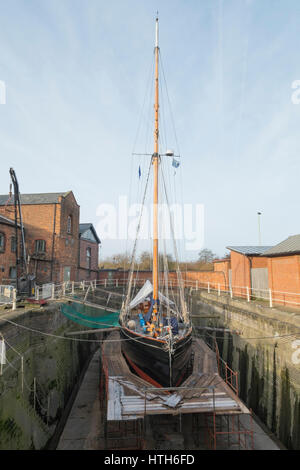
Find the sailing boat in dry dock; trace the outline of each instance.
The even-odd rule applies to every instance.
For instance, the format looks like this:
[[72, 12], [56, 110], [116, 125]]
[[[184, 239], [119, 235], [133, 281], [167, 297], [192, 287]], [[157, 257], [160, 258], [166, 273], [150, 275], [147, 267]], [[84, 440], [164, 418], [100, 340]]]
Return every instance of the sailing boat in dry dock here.
[[[192, 334], [192, 329], [186, 305], [179, 267], [177, 269], [177, 276], [178, 282], [176, 294], [169, 286], [166, 265], [164, 279], [160, 279], [158, 262], [159, 254], [158, 247], [159, 243], [158, 228], [158, 205], [160, 168], [162, 156], [159, 152], [159, 57], [158, 34], [158, 18], [156, 18], [155, 71], [154, 137], [154, 152], [152, 156], [153, 180], [153, 248], [152, 283], [148, 280], [132, 300], [131, 296], [133, 283], [133, 274], [134, 262], [132, 262], [128, 283], [126, 299], [123, 303], [119, 316], [122, 352], [129, 365], [139, 376], [158, 387], [178, 387], [186, 377], [191, 358]], [[175, 300], [170, 300], [171, 289]], [[168, 151], [165, 156], [173, 156]], [[165, 296], [160, 292], [163, 288]], [[161, 184], [165, 187], [164, 180]], [[177, 253], [174, 239], [175, 252]]]

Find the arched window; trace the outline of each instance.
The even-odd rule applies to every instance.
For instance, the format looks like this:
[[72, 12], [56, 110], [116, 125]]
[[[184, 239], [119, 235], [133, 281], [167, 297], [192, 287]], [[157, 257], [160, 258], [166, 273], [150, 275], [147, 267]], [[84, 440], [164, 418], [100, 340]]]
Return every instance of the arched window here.
[[5, 250], [5, 235], [2, 233], [0, 233], [0, 252], [4, 252]]
[[73, 216], [69, 215], [67, 221], [67, 232], [68, 234], [72, 234], [72, 217]]
[[87, 268], [90, 269], [91, 269], [91, 249], [89, 246], [86, 250], [86, 256]]

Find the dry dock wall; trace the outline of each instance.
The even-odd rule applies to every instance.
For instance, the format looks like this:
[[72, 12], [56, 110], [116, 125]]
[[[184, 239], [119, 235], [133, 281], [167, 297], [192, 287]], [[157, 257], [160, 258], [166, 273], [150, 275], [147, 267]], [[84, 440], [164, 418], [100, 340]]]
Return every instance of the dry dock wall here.
[[[3, 366], [3, 374], [0, 378], [0, 450], [42, 449], [46, 447], [55, 433], [72, 392], [79, 379], [81, 373], [95, 349], [95, 343], [73, 341], [64, 337], [66, 331], [81, 329], [65, 318], [60, 312], [57, 303], [46, 307], [13, 313], [5, 314], [6, 318], [25, 327], [20, 328], [3, 320], [4, 315], [1, 311], [0, 322], [0, 330], [5, 339], [12, 348], [6, 347], [7, 358], [9, 362]], [[22, 382], [22, 371], [21, 356], [23, 356], [23, 365], [24, 373]], [[91, 335], [85, 335], [84, 339], [92, 339]], [[36, 333], [32, 330], [40, 330], [43, 334]], [[36, 394], [33, 393], [36, 385]]]
[[[300, 449], [300, 314], [296, 312], [287, 312], [261, 305], [201, 291], [192, 292], [192, 313], [204, 318], [193, 318], [194, 325], [209, 327], [208, 329], [198, 330], [199, 334], [205, 334], [208, 341], [212, 341], [212, 335], [216, 336], [221, 356], [233, 370], [239, 371], [239, 384], [240, 396], [276, 437], [289, 449]], [[231, 331], [217, 331], [213, 333], [210, 327], [225, 328]]]

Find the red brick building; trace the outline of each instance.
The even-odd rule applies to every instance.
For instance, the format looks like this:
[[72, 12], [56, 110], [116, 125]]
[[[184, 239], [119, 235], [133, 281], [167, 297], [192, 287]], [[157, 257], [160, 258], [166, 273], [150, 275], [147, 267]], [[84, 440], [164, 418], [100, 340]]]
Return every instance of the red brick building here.
[[230, 282], [229, 275], [230, 277], [231, 263], [231, 259], [229, 258], [225, 258], [221, 259], [216, 259], [213, 261], [214, 267], [214, 272], [218, 272], [222, 273], [223, 277], [222, 283], [222, 290], [228, 290], [229, 288]]
[[246, 288], [253, 289], [252, 295], [258, 295], [269, 287], [268, 282], [268, 261], [264, 254], [267, 250], [271, 248], [270, 246], [230, 246], [226, 248], [229, 249], [231, 253], [230, 257], [231, 259], [231, 267], [229, 274], [230, 283], [233, 289], [233, 294], [238, 295], [245, 296], [246, 292]]
[[[81, 279], [86, 275], [85, 279], [95, 279], [98, 262], [98, 252], [95, 248], [93, 240], [85, 248], [84, 243], [80, 243], [79, 219], [80, 209], [72, 191], [62, 193], [21, 194], [21, 204], [23, 223], [25, 231], [25, 240], [27, 255], [29, 259], [29, 273], [34, 275], [38, 284], [50, 282], [77, 281], [79, 277], [79, 270]], [[5, 195], [0, 197], [0, 214], [7, 219], [14, 219], [14, 198]], [[82, 255], [80, 248], [86, 251], [90, 247], [91, 253], [91, 269], [83, 270], [79, 268]]]
[[289, 302], [293, 304], [300, 304], [300, 235], [295, 235], [287, 238], [287, 239], [271, 248], [264, 253], [268, 262], [269, 282], [269, 286], [273, 293], [274, 299], [282, 303]]
[[78, 274], [78, 280], [94, 280], [99, 278], [99, 269], [98, 265], [99, 257], [99, 250], [100, 240], [92, 223], [86, 223], [79, 225], [79, 240], [80, 238], [79, 247]]
[[[6, 217], [0, 216], [0, 284], [8, 281], [8, 279], [15, 278], [16, 274], [16, 241], [15, 222]], [[18, 240], [20, 240], [20, 226], [18, 226], [19, 232], [18, 236]]]

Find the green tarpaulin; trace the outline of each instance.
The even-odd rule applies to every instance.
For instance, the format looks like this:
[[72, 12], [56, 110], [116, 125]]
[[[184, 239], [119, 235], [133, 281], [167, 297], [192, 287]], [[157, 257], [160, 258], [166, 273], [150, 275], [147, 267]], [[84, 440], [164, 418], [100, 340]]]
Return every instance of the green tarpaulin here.
[[90, 328], [101, 329], [101, 328], [118, 327], [119, 325], [119, 311], [114, 312], [110, 312], [89, 306], [73, 302], [69, 304], [64, 304], [60, 306], [61, 313], [71, 320], [79, 324]]

